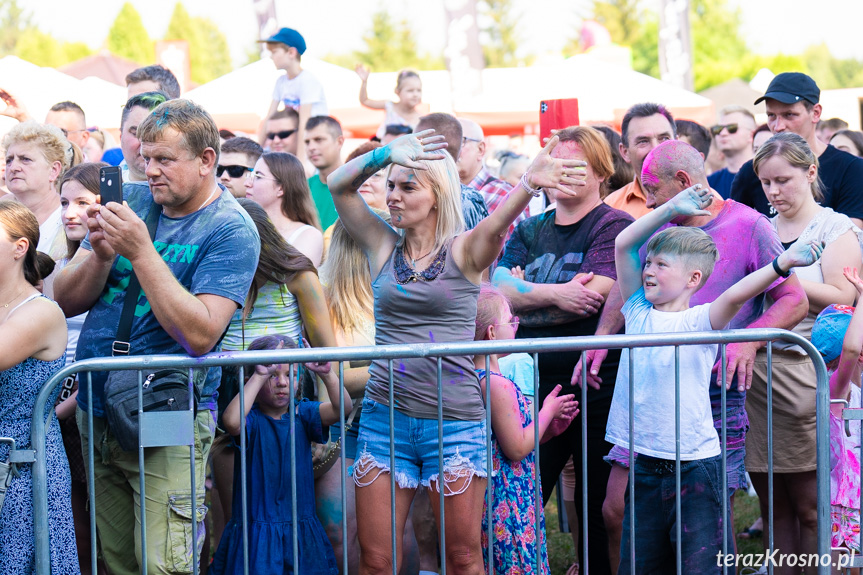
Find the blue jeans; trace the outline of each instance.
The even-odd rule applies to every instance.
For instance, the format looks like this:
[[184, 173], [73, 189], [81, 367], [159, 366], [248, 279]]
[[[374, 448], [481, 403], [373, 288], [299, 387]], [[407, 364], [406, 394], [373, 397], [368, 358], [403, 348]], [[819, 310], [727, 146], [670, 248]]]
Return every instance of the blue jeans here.
[[[627, 489], [621, 546], [621, 560], [618, 575], [635, 574], [663, 574], [676, 572], [676, 513], [675, 462], [639, 454], [635, 461], [635, 539], [636, 547], [635, 566], [631, 565], [630, 548], [630, 514], [632, 509]], [[719, 573], [717, 554], [722, 552], [722, 508], [721, 455], [709, 459], [681, 462], [681, 544], [683, 573]]]

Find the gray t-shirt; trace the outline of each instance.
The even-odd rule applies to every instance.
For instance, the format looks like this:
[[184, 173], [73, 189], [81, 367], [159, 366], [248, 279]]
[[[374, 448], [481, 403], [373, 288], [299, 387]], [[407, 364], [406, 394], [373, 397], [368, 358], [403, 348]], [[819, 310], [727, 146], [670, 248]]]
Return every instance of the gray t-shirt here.
[[[406, 279], [413, 273], [397, 247], [373, 283], [376, 345], [425, 343], [468, 342], [474, 339], [477, 304], [480, 287], [466, 278], [456, 264], [449, 249], [445, 248], [446, 254], [437, 258], [425, 272], [426, 277], [431, 277], [436, 264], [444, 269], [430, 281]], [[398, 359], [393, 362], [395, 407], [407, 415], [418, 418], [436, 419], [438, 414], [437, 362], [435, 358]], [[450, 356], [442, 359], [443, 419], [477, 421], [485, 417], [479, 382], [474, 369], [472, 356]], [[388, 406], [388, 360], [377, 360], [372, 363], [366, 393], [370, 399]]]

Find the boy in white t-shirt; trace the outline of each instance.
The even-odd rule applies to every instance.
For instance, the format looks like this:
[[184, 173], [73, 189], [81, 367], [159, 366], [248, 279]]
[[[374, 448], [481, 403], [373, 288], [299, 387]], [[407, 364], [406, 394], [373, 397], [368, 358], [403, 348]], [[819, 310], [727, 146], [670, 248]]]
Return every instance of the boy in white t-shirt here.
[[[697, 183], [624, 229], [616, 238], [615, 257], [618, 286], [626, 303], [622, 307], [627, 334], [676, 333], [723, 329], [747, 300], [759, 294], [793, 267], [810, 265], [819, 259], [822, 246], [796, 243], [772, 262], [736, 283], [712, 303], [689, 308], [690, 297], [704, 285], [719, 256], [712, 238], [700, 228], [680, 226], [666, 229], [650, 239], [643, 269], [638, 251], [657, 229], [676, 218], [707, 215], [713, 192]], [[619, 573], [675, 572], [675, 533], [675, 352], [673, 346], [623, 350], [607, 427], [606, 441], [635, 451], [635, 534], [637, 546], [636, 564], [630, 565], [630, 513], [634, 512], [627, 495]], [[680, 378], [680, 456], [683, 572], [704, 573], [717, 571], [716, 557], [723, 545], [721, 451], [711, 412], [709, 397], [710, 372], [717, 356], [718, 345], [679, 346]], [[634, 364], [634, 398], [629, 398], [629, 354]], [[634, 406], [634, 430], [630, 447], [629, 413], [630, 399]]]
[[[276, 34], [260, 42], [266, 43], [276, 68], [280, 70], [285, 70], [286, 74], [278, 79], [274, 89], [272, 102], [266, 118], [270, 118], [278, 109], [280, 105], [296, 110], [299, 116], [297, 142], [298, 142], [297, 157], [304, 161], [306, 157], [304, 137], [306, 123], [311, 116], [328, 116], [328, 110], [323, 87], [316, 77], [301, 67], [301, 57], [306, 49], [305, 40], [299, 32], [290, 28], [281, 28]], [[259, 134], [259, 143], [264, 143], [264, 121]]]

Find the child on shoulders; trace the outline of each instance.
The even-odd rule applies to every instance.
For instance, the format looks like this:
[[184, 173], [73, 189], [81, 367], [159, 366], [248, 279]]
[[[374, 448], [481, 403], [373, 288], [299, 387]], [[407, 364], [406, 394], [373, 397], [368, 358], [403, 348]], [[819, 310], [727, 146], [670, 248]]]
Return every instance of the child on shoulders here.
[[[690, 298], [705, 284], [719, 256], [711, 236], [699, 228], [679, 226], [651, 235], [674, 218], [706, 215], [713, 196], [709, 188], [697, 183], [624, 229], [616, 239], [615, 260], [619, 288], [626, 303], [622, 307], [627, 334], [678, 333], [723, 329], [747, 301], [763, 291], [788, 269], [814, 264], [823, 249], [820, 245], [797, 242], [773, 262], [742, 279], [711, 303], [690, 308]], [[607, 427], [606, 441], [635, 451], [635, 502], [626, 501], [619, 573], [673, 572], [675, 568], [675, 545], [670, 535], [675, 530], [675, 462], [677, 449], [675, 427], [675, 351], [672, 346], [623, 350]], [[679, 346], [680, 376], [680, 457], [682, 529], [687, 535], [681, 540], [685, 572], [715, 572], [717, 553], [721, 552], [724, 529], [722, 524], [721, 447], [712, 419], [709, 392], [710, 373], [718, 351], [718, 344]], [[639, 551], [635, 565], [630, 565], [630, 514], [635, 512], [635, 536]], [[629, 396], [629, 355], [634, 363], [634, 397]], [[646, 261], [642, 269], [639, 248], [648, 240]], [[634, 412], [634, 430], [629, 429], [630, 401]]]

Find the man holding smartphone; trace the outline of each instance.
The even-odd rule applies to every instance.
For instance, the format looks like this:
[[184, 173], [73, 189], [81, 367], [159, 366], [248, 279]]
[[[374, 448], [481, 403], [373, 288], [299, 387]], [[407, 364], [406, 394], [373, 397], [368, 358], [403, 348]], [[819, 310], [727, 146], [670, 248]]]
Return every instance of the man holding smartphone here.
[[[216, 183], [215, 168], [220, 149], [219, 131], [207, 112], [188, 100], [170, 100], [155, 108], [137, 126], [143, 169], [152, 193], [144, 194], [126, 186], [123, 204], [115, 202], [88, 207], [90, 235], [56, 280], [59, 303], [68, 317], [90, 310], [78, 340], [77, 359], [110, 356], [133, 267], [141, 286], [128, 344], [130, 355], [163, 354], [201, 355], [218, 349], [220, 340], [233, 314], [244, 302], [257, 266], [261, 243], [252, 221], [232, 196]], [[107, 373], [93, 373], [93, 402], [87, 403], [89, 379], [80, 382], [77, 417], [83, 445], [94, 441], [95, 512], [103, 557], [111, 573], [133, 575], [141, 571], [140, 518], [134, 496], [139, 480], [138, 452], [123, 452], [108, 426], [103, 388]], [[204, 511], [192, 512], [188, 446], [148, 447], [145, 467], [147, 566], [151, 573], [187, 573], [193, 571], [191, 541], [185, 536], [195, 516], [199, 534], [204, 533]], [[196, 492], [197, 502], [204, 502], [205, 467], [215, 430], [216, 391], [221, 369], [208, 369], [195, 416], [194, 440]], [[152, 209], [161, 209], [153, 241], [144, 221]], [[89, 436], [85, 412], [93, 410], [94, 434]], [[204, 539], [198, 538], [198, 553]]]

